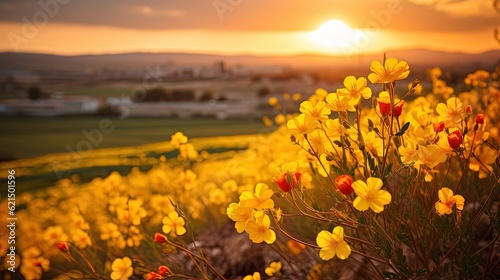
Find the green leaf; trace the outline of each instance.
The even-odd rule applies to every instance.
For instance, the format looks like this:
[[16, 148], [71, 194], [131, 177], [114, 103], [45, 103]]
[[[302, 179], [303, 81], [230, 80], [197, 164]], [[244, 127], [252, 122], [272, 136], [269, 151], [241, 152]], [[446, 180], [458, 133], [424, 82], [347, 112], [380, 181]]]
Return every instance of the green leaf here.
[[400, 136], [404, 135], [404, 134], [409, 127], [410, 126], [410, 122], [408, 122], [404, 124], [400, 131], [395, 134], [396, 136]]

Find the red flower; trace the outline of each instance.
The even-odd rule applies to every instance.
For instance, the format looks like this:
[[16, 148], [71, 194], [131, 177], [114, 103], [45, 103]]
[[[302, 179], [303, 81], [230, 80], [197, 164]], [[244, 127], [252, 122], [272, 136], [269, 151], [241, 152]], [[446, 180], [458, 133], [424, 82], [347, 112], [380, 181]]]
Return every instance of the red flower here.
[[402, 111], [402, 107], [404, 106], [405, 102], [404, 100], [400, 100], [398, 104], [394, 106], [394, 115], [395, 117], [399, 117], [401, 115]]
[[435, 123], [434, 126], [434, 131], [437, 133], [443, 131], [445, 127], [444, 122], [437, 122], [439, 123]]
[[476, 123], [479, 124], [484, 124], [484, 115], [482, 114], [478, 114], [476, 117]]
[[155, 233], [154, 236], [154, 242], [157, 243], [163, 243], [167, 242], [167, 237], [164, 235], [159, 233]]
[[160, 275], [154, 272], [150, 272], [146, 274], [145, 277], [146, 280], [155, 280], [162, 279], [164, 278]]
[[389, 116], [391, 113], [391, 104], [383, 101], [378, 101], [379, 108], [380, 112], [383, 116]]
[[162, 276], [166, 276], [171, 273], [170, 267], [169, 269], [167, 266], [162, 265], [158, 267], [158, 274]]
[[458, 148], [461, 144], [463, 139], [461, 134], [459, 130], [455, 130], [448, 135], [448, 142], [451, 148], [454, 149]]
[[299, 180], [301, 175], [301, 173], [297, 171], [293, 171], [295, 172], [285, 172], [280, 174], [276, 176], [272, 179], [284, 192], [288, 192], [289, 191], [293, 188], [297, 186]]
[[336, 187], [339, 191], [345, 195], [348, 195], [352, 193], [353, 191], [352, 185], [353, 181], [353, 178], [349, 175], [345, 175], [347, 174], [339, 176], [335, 179], [334, 183]]
[[58, 242], [56, 245], [56, 246], [58, 249], [60, 251], [65, 253], [69, 251], [69, 247], [67, 243], [65, 242]]

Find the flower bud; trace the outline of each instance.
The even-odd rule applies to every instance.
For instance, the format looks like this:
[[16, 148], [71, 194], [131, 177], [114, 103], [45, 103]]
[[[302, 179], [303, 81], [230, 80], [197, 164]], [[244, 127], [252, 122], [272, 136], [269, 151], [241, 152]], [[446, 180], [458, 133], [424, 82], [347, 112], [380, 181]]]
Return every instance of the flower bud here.
[[164, 235], [159, 233], [155, 233], [154, 236], [154, 242], [157, 243], [163, 243], [167, 242], [167, 237]]
[[466, 108], [466, 111], [469, 116], [472, 114], [472, 108], [469, 104]]
[[353, 178], [349, 175], [345, 174], [336, 178], [334, 182], [335, 185], [338, 190], [345, 195], [348, 195], [352, 193], [353, 191], [352, 185], [353, 181]]
[[157, 280], [162, 279], [164, 278], [160, 275], [154, 272], [150, 272], [148, 273], [144, 276], [145, 280]]
[[448, 135], [448, 142], [451, 148], [454, 149], [458, 148], [461, 145], [462, 141], [462, 136], [459, 130], [455, 130]]
[[171, 273], [171, 271], [169, 267], [162, 265], [158, 267], [158, 274], [162, 276], [166, 276]]
[[439, 122], [437, 123], [436, 123], [432, 126], [434, 126], [434, 131], [437, 133], [443, 131], [445, 127], [444, 122]]
[[65, 242], [58, 242], [56, 245], [56, 246], [60, 252], [61, 252], [65, 253], [69, 251], [69, 247], [67, 243]]
[[477, 114], [476, 119], [476, 123], [479, 124], [484, 124], [484, 115], [482, 114]]

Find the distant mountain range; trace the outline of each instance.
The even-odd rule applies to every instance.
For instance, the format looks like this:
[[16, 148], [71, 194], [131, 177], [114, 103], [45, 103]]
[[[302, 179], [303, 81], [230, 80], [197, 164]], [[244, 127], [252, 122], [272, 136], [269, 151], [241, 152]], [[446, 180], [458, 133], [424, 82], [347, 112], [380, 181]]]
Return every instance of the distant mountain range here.
[[[228, 55], [199, 54], [189, 53], [134, 53], [68, 56], [31, 53], [21, 53], [5, 52], [0, 54], [0, 73], [5, 73], [11, 71], [35, 71], [40, 70], [63, 71], [81, 71], [87, 69], [127, 69], [140, 68], [162, 64], [193, 65], [207, 65], [222, 61], [227, 65], [277, 65], [288, 66], [296, 69], [313, 68], [326, 68], [330, 69], [367, 67], [372, 60], [383, 60], [383, 53], [347, 56], [339, 55], [332, 55], [306, 54], [287, 56]], [[420, 68], [433, 66], [450, 67], [469, 67], [490, 69], [500, 62], [500, 49], [476, 54], [437, 51], [422, 49], [413, 49], [411, 50], [396, 50], [387, 52], [387, 57], [395, 57], [401, 60], [406, 60], [411, 66]]]

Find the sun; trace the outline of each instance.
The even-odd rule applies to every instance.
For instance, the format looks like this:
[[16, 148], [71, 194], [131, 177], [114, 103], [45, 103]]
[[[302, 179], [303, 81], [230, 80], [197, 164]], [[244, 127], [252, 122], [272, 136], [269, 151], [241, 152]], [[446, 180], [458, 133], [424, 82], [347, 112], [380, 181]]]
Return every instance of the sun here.
[[348, 26], [347, 24], [340, 20], [334, 19], [336, 20], [331, 20], [324, 23], [316, 30], [311, 33], [312, 39], [319, 44], [329, 47], [345, 47], [349, 46], [353, 43], [355, 35], [355, 31]]

